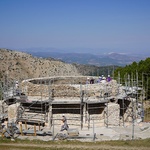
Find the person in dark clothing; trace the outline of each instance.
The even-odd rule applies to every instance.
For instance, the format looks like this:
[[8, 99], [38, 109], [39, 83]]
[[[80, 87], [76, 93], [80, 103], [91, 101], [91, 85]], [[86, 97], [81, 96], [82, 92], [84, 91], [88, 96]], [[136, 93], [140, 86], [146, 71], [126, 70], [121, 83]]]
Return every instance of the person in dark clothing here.
[[90, 84], [94, 84], [94, 79], [93, 76], [90, 80]]
[[62, 118], [63, 125], [61, 126], [61, 130], [60, 131], [68, 130], [69, 127], [67, 123], [67, 120], [64, 114], [63, 113]]

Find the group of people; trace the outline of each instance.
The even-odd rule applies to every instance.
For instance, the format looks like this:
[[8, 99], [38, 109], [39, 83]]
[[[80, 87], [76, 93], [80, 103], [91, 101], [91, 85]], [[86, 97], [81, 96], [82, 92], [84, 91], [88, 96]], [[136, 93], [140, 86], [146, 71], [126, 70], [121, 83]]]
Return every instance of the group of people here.
[[103, 75], [101, 76], [99, 76], [98, 79], [94, 79], [93, 77], [89, 78], [87, 78], [86, 84], [88, 84], [101, 83], [110, 82], [112, 79], [109, 74], [108, 77], [106, 77]]

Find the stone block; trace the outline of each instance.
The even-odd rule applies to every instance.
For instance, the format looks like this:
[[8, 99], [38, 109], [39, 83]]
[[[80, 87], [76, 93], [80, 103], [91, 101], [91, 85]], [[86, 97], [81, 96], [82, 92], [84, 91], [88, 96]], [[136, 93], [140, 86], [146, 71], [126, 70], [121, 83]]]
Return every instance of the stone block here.
[[105, 111], [105, 123], [112, 126], [118, 126], [119, 125], [119, 121], [120, 109], [119, 105], [115, 103], [110, 103], [109, 102], [108, 107], [106, 107], [104, 111]]
[[8, 122], [15, 122], [17, 118], [18, 113], [17, 115], [18, 107], [21, 105], [18, 103], [14, 104], [13, 104], [8, 107]]

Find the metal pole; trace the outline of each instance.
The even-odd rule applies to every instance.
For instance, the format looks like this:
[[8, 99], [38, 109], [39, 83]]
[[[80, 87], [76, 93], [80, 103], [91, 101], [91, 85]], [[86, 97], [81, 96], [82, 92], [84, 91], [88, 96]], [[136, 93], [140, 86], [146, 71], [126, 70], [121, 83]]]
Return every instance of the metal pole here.
[[134, 107], [133, 98], [132, 101], [132, 140], [134, 140]]
[[106, 75], [110, 75], [109, 66], [108, 69], [108, 74]]
[[142, 74], [142, 123], [144, 120], [144, 101], [143, 103], [144, 96], [144, 92], [143, 89], [144, 91], [143, 86], [143, 80], [144, 82], [143, 71]]
[[146, 91], [147, 95], [146, 99], [148, 100], [148, 74], [147, 77], [147, 93]]
[[94, 117], [93, 119], [93, 141], [95, 141], [95, 130], [94, 127], [95, 129], [94, 124]]
[[123, 108], [123, 127], [124, 125], [124, 97], [122, 102]]
[[136, 102], [136, 111], [138, 108], [138, 88], [139, 84], [138, 77], [138, 72], [136, 70], [136, 75], [137, 85], [136, 89], [137, 87], [137, 91]]
[[54, 119], [52, 119], [52, 127], [53, 125], [52, 132], [52, 139], [54, 139]]
[[2, 98], [3, 96], [2, 97], [3, 93], [2, 82], [0, 80], [0, 100], [4, 99]]
[[83, 113], [82, 107], [83, 109], [82, 105], [83, 107], [83, 97], [82, 84], [80, 82], [80, 101], [81, 99], [80, 104], [80, 112], [81, 126], [81, 130], [83, 127], [83, 118], [82, 111]]
[[118, 72], [118, 83], [120, 86], [120, 72]]
[[114, 64], [113, 66], [113, 80], [114, 78]]
[[107, 129], [108, 127], [108, 101], [107, 103]]

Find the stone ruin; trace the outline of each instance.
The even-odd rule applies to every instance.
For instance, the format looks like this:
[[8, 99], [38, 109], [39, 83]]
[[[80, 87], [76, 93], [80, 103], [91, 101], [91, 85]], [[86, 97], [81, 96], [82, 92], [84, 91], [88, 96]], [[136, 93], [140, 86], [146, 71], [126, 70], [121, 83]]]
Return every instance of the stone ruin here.
[[[70, 98], [68, 97], [79, 98], [81, 95], [81, 91], [84, 91], [84, 94], [90, 99], [96, 99], [103, 98], [106, 93], [109, 93], [109, 98], [110, 96], [114, 96], [114, 97], [118, 94], [118, 89], [121, 90], [123, 90], [121, 88], [119, 89], [118, 85], [115, 79], [110, 82], [104, 83], [97, 84], [99, 83], [91, 84], [86, 84], [86, 78], [88, 77], [81, 77], [75, 76], [77, 77], [55, 77], [48, 80], [49, 79], [36, 79], [23, 81], [23, 82], [21, 85], [21, 89], [29, 96], [40, 96], [47, 97], [52, 96], [56, 98]], [[119, 91], [119, 92], [123, 92], [124, 91]], [[96, 81], [96, 76], [95, 79]]]
[[[8, 105], [8, 121], [10, 122], [14, 121], [15, 122], [17, 121], [25, 123], [28, 122], [42, 122], [46, 126], [52, 127], [54, 121], [56, 125], [60, 125], [60, 121], [63, 113], [68, 119], [68, 124], [71, 126], [77, 126], [83, 128], [91, 128], [94, 120], [95, 126], [118, 126], [123, 125], [124, 122], [131, 122], [133, 118], [133, 114], [136, 118], [136, 99], [133, 97], [129, 97], [126, 93], [123, 86], [117, 83], [116, 80], [111, 80], [110, 82], [96, 83], [97, 77], [93, 77], [95, 81], [94, 84], [86, 84], [86, 79], [92, 77], [76, 76], [74, 77], [57, 77], [41, 78], [25, 80], [18, 85], [21, 90], [27, 97], [21, 98], [21, 94], [19, 101], [15, 95], [14, 99], [18, 101], [13, 104]], [[19, 111], [20, 107], [24, 109]], [[134, 108], [134, 114], [132, 113]]]

